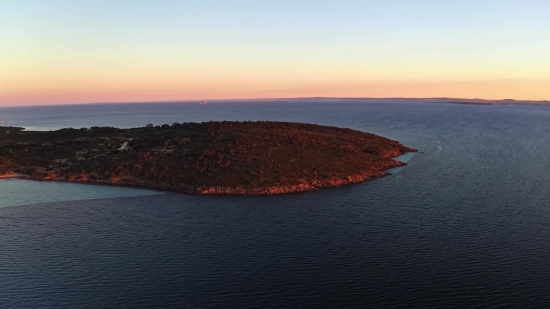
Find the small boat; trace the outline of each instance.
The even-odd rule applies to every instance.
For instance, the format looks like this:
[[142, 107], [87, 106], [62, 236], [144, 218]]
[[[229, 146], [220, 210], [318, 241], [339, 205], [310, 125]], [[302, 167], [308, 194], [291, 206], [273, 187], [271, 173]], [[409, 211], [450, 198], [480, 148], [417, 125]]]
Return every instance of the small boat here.
[[204, 105], [208, 103], [205, 101], [203, 102], [198, 103], [202, 105]]

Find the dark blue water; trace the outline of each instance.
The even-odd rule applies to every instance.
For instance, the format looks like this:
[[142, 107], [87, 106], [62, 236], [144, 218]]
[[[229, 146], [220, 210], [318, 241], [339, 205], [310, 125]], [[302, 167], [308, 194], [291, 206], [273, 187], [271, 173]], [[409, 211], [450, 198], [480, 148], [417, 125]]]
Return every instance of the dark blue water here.
[[[421, 151], [410, 158], [408, 166], [394, 172], [392, 176], [353, 186], [299, 194], [269, 197], [205, 197], [170, 194], [55, 202], [0, 208], [0, 308], [332, 308], [546, 308], [550, 301], [550, 108], [522, 106], [482, 106], [411, 104], [290, 104], [218, 103], [201, 110], [189, 105], [170, 105], [168, 111], [162, 106], [126, 106], [113, 117], [114, 105], [94, 116], [105, 125], [135, 126], [161, 122], [248, 119], [300, 121], [354, 128], [396, 139]], [[0, 119], [45, 129], [61, 126], [94, 126], [86, 111], [90, 106], [41, 110], [39, 115], [28, 112], [0, 109]], [[73, 118], [52, 119], [55, 111]], [[135, 116], [145, 109], [149, 111], [144, 120]], [[65, 125], [72, 122], [83, 125]]]

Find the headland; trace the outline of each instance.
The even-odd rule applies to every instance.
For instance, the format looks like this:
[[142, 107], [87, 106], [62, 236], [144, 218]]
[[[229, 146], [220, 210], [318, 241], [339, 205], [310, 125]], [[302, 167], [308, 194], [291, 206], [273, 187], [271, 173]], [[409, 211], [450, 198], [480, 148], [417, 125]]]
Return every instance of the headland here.
[[54, 131], [29, 131], [16, 127], [0, 127], [0, 175], [40, 180], [54, 180], [136, 186], [192, 194], [268, 195], [308, 191], [357, 183], [389, 175], [385, 170], [406, 164], [392, 159], [404, 153], [416, 151], [396, 141], [372, 134], [349, 129], [299, 123], [277, 122], [231, 122], [179, 123], [128, 129], [120, 129], [111, 127], [67, 128]]

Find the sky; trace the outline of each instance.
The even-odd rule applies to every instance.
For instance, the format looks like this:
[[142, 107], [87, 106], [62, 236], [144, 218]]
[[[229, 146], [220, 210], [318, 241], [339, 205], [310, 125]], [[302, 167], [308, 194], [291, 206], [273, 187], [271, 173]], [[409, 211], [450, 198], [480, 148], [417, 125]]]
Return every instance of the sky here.
[[232, 0], [16, 0], [0, 0], [0, 106], [75, 103], [305, 97], [443, 97], [539, 100], [550, 99], [550, 0], [469, 0], [453, 1], [431, 0]]

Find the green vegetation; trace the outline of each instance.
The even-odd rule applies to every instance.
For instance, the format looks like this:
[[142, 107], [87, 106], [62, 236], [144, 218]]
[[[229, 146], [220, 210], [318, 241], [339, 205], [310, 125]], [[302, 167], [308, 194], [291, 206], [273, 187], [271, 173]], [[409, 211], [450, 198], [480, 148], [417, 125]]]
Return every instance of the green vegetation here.
[[383, 170], [404, 164], [390, 158], [403, 153], [416, 150], [403, 146], [398, 142], [367, 133], [346, 129], [308, 124], [275, 122], [209, 122], [205, 123], [187, 123], [127, 129], [100, 127], [76, 129], [70, 128], [53, 131], [25, 131], [20, 128], [0, 127], [0, 174], [16, 173], [29, 175], [32, 179], [55, 179], [137, 185], [180, 192], [203, 194], [272, 194], [311, 190], [321, 187], [326, 187], [358, 182], [386, 175]]

